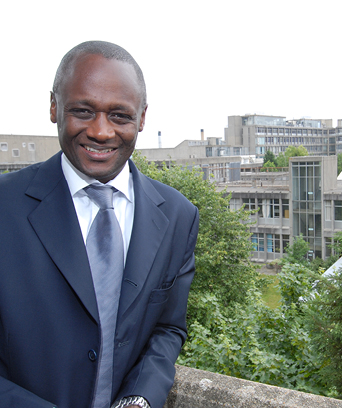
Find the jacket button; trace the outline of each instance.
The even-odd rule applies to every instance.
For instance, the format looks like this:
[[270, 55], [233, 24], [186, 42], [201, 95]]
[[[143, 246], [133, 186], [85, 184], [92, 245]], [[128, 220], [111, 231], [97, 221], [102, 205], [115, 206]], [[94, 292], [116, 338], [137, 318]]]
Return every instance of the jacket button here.
[[91, 349], [92, 350], [89, 350], [88, 354], [88, 358], [92, 361], [96, 361], [97, 359], [97, 354], [95, 350]]

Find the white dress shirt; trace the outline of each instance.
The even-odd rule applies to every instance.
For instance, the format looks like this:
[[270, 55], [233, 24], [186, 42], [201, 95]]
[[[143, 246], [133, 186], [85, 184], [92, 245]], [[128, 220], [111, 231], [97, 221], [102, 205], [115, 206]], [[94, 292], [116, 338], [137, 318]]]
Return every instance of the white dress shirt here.
[[[103, 185], [99, 181], [85, 175], [74, 167], [63, 153], [61, 157], [61, 161], [62, 169], [68, 185], [74, 204], [83, 237], [85, 243], [92, 223], [100, 208], [91, 200], [83, 189], [90, 184], [94, 184]], [[117, 176], [106, 184], [115, 187], [118, 191], [113, 194], [113, 207], [121, 229], [124, 243], [124, 259], [126, 260], [127, 253], [130, 241], [133, 224], [134, 212], [134, 198], [133, 179], [129, 169], [128, 161]]]

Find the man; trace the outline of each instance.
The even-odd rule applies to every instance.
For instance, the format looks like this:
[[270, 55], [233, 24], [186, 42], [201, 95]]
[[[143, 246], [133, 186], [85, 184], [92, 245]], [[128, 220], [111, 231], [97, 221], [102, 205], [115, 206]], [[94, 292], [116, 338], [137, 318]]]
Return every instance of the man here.
[[[79, 44], [64, 57], [57, 72], [51, 97], [50, 113], [52, 122], [57, 124], [62, 152], [47, 161], [0, 177], [0, 223], [1, 227], [0, 292], [0, 408], [93, 408], [115, 406], [162, 407], [173, 382], [175, 361], [186, 336], [185, 320], [187, 297], [194, 271], [194, 249], [198, 228], [198, 210], [178, 192], [141, 174], [129, 159], [134, 149], [138, 132], [143, 130], [147, 106], [145, 84], [141, 70], [129, 53], [114, 44], [96, 41]], [[110, 204], [104, 209], [94, 195], [110, 190]], [[115, 260], [110, 261], [111, 250], [115, 248]]]

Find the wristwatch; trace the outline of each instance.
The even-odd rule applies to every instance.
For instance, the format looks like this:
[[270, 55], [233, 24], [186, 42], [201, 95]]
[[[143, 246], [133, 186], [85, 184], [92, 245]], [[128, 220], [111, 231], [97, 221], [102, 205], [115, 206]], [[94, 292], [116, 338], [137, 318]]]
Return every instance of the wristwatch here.
[[117, 401], [113, 404], [111, 408], [123, 408], [132, 405], [136, 405], [142, 408], [151, 408], [149, 404], [146, 399], [140, 396], [128, 396], [130, 397], [125, 397]]

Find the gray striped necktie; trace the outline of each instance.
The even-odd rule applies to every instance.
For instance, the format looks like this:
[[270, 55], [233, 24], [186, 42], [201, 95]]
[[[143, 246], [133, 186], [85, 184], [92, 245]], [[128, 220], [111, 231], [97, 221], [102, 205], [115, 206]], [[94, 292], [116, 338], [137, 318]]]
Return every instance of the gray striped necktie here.
[[113, 191], [117, 191], [113, 187], [106, 185], [103, 186], [91, 185], [84, 189], [88, 195], [100, 208], [91, 226], [86, 242], [86, 246], [95, 290], [97, 301], [101, 327], [102, 342], [93, 408], [110, 408], [110, 403], [112, 386], [113, 366], [114, 337], [121, 286], [124, 264], [124, 254], [122, 234], [120, 227], [114, 212], [113, 204]]

